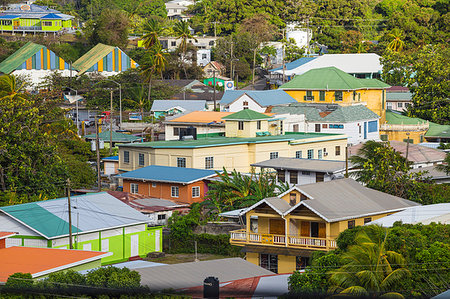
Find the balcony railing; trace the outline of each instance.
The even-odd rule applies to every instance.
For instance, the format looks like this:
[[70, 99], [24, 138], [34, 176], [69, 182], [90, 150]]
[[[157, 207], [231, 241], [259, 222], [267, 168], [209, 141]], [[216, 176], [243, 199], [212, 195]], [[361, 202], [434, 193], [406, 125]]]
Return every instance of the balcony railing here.
[[325, 250], [329, 249], [333, 249], [337, 247], [335, 239], [325, 238], [319, 238], [307, 237], [296, 235], [285, 235], [267, 234], [247, 232], [244, 228], [240, 230], [232, 231], [230, 237], [230, 241], [234, 243], [254, 245], [255, 244], [267, 245], [284, 246], [301, 248], [318, 249]]

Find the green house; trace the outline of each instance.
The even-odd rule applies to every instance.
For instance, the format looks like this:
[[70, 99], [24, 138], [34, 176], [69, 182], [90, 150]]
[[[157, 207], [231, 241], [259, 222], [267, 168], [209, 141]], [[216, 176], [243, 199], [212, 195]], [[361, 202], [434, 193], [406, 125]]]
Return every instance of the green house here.
[[[150, 252], [159, 252], [162, 248], [162, 227], [148, 227], [149, 218], [106, 192], [76, 196], [72, 196], [71, 201], [71, 225], [73, 248], [91, 251], [109, 252], [113, 254], [101, 259], [102, 265], [125, 261], [132, 257], [144, 257]], [[19, 232], [6, 240], [6, 247], [16, 246], [69, 249], [69, 214], [67, 197], [58, 199], [48, 200], [3, 207], [0, 208], [0, 226], [2, 230]]]
[[73, 32], [72, 23], [74, 17], [60, 12], [56, 10], [43, 6], [23, 4], [9, 4], [9, 9], [0, 14], [0, 29], [1, 33], [7, 32], [24, 34], [29, 33], [52, 33]]

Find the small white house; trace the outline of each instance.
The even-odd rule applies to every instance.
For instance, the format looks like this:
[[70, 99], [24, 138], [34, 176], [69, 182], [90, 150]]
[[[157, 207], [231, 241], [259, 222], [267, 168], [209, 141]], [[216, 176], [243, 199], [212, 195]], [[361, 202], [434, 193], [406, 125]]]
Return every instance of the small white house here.
[[238, 112], [245, 109], [250, 109], [257, 112], [264, 113], [268, 107], [281, 105], [285, 105], [298, 102], [283, 90], [265, 90], [261, 91], [251, 90], [226, 90], [220, 102], [221, 111], [232, 112]]
[[202, 67], [206, 66], [210, 61], [211, 63], [211, 50], [209, 49], [200, 49], [198, 50], [197, 51], [197, 64]]

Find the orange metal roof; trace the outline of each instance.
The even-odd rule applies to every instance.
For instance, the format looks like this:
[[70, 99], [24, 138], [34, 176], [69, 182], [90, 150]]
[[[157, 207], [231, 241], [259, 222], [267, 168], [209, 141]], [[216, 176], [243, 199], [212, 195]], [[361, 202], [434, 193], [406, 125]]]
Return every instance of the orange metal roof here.
[[6, 282], [9, 276], [17, 272], [27, 273], [31, 273], [33, 277], [38, 277], [53, 272], [65, 269], [85, 263], [97, 260], [105, 256], [110, 255], [110, 253], [76, 250], [45, 248], [17, 247], [10, 247], [8, 248], [0, 249], [0, 282]]
[[198, 123], [209, 123], [214, 122], [214, 121], [219, 123], [222, 122], [222, 117], [232, 114], [232, 112], [228, 112], [206, 111], [195, 111], [190, 113], [189, 113], [173, 119], [169, 120], [169, 122], [177, 122]]
[[18, 233], [15, 232], [1, 232], [0, 230], [0, 240], [14, 235]]

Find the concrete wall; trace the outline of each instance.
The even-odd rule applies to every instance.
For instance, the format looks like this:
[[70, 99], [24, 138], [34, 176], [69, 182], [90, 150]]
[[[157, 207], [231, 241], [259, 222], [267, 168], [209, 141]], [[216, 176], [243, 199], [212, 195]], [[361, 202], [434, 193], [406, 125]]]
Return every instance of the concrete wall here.
[[258, 121], [243, 121], [243, 129], [239, 131], [239, 121], [226, 120], [225, 125], [225, 137], [241, 137], [245, 138], [250, 137], [256, 137], [257, 132], [269, 132], [269, 122], [266, 120], [260, 120], [261, 127], [258, 130], [257, 127]]
[[[385, 134], [387, 135], [387, 141], [397, 141], [404, 142], [404, 140], [409, 138], [413, 140], [412, 143], [416, 144], [421, 143], [426, 141], [424, 137], [427, 131], [428, 130], [418, 131], [392, 131], [380, 130], [380, 135]], [[408, 132], [409, 136], [405, 134], [407, 134]]]
[[[266, 108], [261, 106], [250, 97], [246, 94], [243, 94], [233, 102], [227, 105], [222, 106], [222, 110], [224, 111], [233, 112], [238, 112], [244, 109], [244, 107], [248, 107], [247, 108], [258, 112], [263, 113], [265, 112]], [[244, 105], [244, 102], [247, 102], [247, 105]]]
[[171, 140], [178, 140], [179, 136], [174, 135], [174, 128], [182, 128], [195, 127], [197, 130], [197, 135], [202, 134], [212, 134], [214, 135], [220, 133], [225, 133], [225, 127], [223, 126], [209, 126], [205, 125], [185, 124], [186, 125], [178, 124], [172, 124], [166, 123], [165, 126], [165, 139], [166, 141]]

